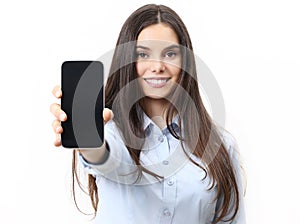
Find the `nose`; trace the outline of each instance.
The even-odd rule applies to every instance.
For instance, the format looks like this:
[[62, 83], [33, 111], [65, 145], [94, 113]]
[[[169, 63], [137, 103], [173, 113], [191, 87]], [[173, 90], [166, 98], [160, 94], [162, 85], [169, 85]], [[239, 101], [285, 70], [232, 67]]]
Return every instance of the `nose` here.
[[153, 60], [149, 63], [151, 63], [150, 66], [150, 68], [151, 72], [156, 73], [160, 73], [165, 71], [165, 65], [163, 61], [159, 60]]

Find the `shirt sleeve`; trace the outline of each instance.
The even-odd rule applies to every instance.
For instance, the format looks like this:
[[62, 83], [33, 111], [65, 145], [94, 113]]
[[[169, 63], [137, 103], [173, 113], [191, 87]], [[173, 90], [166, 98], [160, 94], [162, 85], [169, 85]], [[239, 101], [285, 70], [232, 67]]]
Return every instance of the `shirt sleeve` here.
[[227, 149], [233, 165], [233, 167], [235, 174], [238, 187], [240, 201], [239, 202], [239, 209], [234, 219], [230, 222], [219, 222], [217, 223], [223, 224], [227, 223], [238, 224], [245, 224], [246, 222], [245, 210], [244, 201], [244, 194], [243, 173], [243, 169], [240, 157], [238, 146], [236, 141], [233, 136], [229, 133], [225, 131], [224, 132], [222, 136], [224, 144]]
[[105, 141], [109, 148], [108, 154], [106, 159], [100, 163], [94, 164], [87, 162], [81, 154], [79, 154], [79, 160], [82, 165], [87, 172], [95, 176], [102, 176], [114, 181], [120, 182], [126, 184], [131, 184], [136, 181], [137, 175], [137, 168], [128, 151], [124, 143], [122, 136], [119, 131], [116, 125], [113, 121], [109, 121], [105, 126], [105, 131], [104, 129], [105, 137]]

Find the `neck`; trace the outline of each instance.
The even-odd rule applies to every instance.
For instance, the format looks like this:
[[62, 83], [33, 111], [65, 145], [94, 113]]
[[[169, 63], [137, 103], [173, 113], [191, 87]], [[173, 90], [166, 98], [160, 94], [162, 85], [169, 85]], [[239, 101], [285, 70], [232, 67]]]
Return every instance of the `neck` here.
[[142, 101], [142, 107], [144, 111], [148, 116], [159, 128], [163, 129], [166, 125], [166, 110], [170, 104], [166, 99], [155, 99], [147, 97], [145, 97]]

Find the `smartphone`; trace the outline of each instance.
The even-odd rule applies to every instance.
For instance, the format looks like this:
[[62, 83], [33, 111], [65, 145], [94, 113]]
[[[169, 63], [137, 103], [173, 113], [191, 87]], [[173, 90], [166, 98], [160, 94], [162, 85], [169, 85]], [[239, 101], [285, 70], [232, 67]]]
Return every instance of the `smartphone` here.
[[104, 106], [103, 85], [104, 80], [103, 73], [103, 64], [99, 61], [65, 61], [61, 67], [61, 87], [62, 91], [61, 106], [62, 110], [67, 114], [67, 121], [61, 123], [64, 132], [61, 135], [62, 146], [66, 148], [78, 148], [85, 149], [98, 148], [102, 146], [104, 139], [104, 123], [102, 114]]

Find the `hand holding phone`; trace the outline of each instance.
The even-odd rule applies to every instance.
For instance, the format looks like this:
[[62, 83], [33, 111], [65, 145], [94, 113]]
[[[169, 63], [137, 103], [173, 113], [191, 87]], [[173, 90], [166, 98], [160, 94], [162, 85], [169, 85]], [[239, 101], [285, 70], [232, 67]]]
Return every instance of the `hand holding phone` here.
[[104, 123], [102, 113], [104, 107], [103, 86], [103, 66], [101, 62], [97, 61], [67, 61], [62, 64], [62, 74], [61, 85], [62, 91], [61, 108], [67, 115], [68, 119], [61, 124], [63, 131], [61, 135], [61, 142], [63, 147], [70, 148], [98, 148], [102, 146], [104, 139]]

